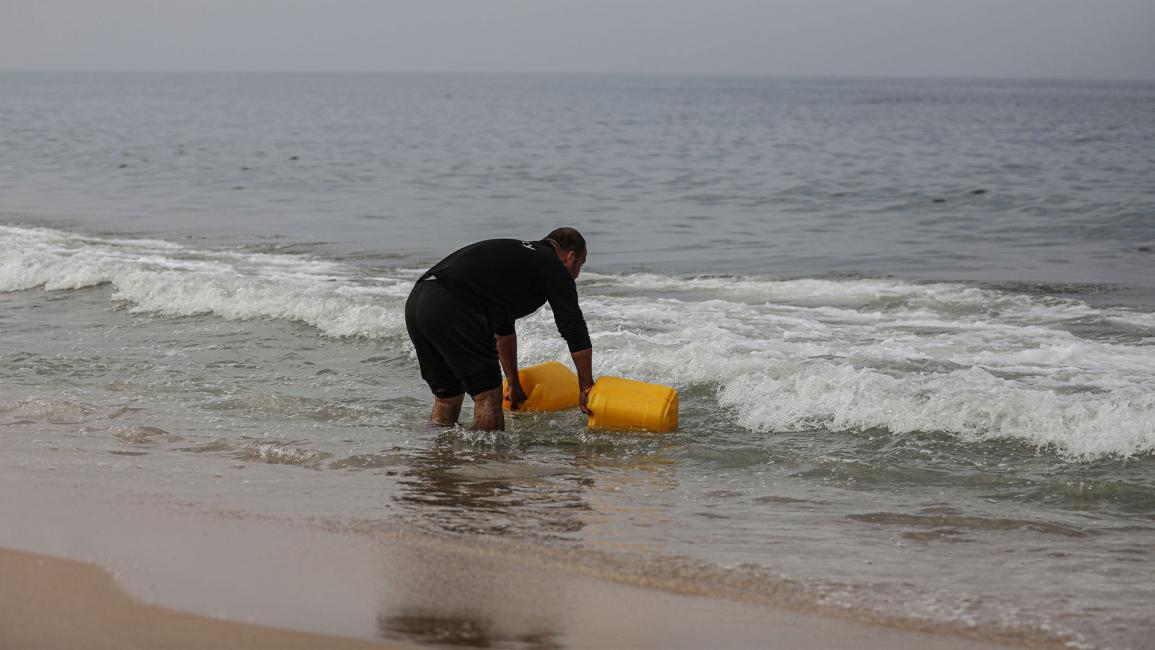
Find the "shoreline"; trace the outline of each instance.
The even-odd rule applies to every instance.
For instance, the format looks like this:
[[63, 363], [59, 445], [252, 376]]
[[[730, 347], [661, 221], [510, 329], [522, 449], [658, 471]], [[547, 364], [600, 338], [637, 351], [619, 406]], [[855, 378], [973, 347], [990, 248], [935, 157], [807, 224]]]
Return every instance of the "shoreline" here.
[[[0, 547], [0, 648], [16, 650], [62, 650], [81, 647], [126, 650], [200, 650], [211, 646], [257, 650], [409, 650], [449, 643], [454, 646], [479, 647], [515, 642], [546, 647], [559, 640], [555, 634], [496, 635], [478, 621], [441, 619], [420, 614], [391, 617], [394, 625], [415, 637], [407, 640], [358, 638], [214, 617], [144, 602], [120, 586], [113, 572], [89, 562], [10, 549]], [[645, 608], [644, 619], [678, 616], [676, 630], [684, 632], [690, 623], [698, 628], [697, 635], [677, 637], [668, 630], [646, 632], [620, 620], [605, 620], [580, 634], [566, 634], [560, 648], [694, 648], [716, 643], [721, 647], [748, 648], [835, 648], [877, 650], [904, 648], [938, 650], [992, 650], [1021, 647], [794, 613], [784, 609], [766, 608], [756, 623], [747, 607], [722, 601], [699, 603], [688, 613], [683, 607], [686, 600], [705, 600], [676, 595], [664, 597], [654, 589], [654, 601], [668, 600], [673, 607], [655, 609], [653, 602], [633, 602]]]
[[[8, 466], [0, 481], [5, 497], [0, 508], [0, 556], [0, 648], [58, 650], [75, 647], [177, 648], [212, 647], [220, 639], [239, 639], [231, 647], [341, 648], [515, 645], [576, 648], [834, 648], [960, 650], [1060, 646], [1035, 639], [969, 637], [882, 621], [868, 622], [754, 598], [741, 602], [707, 587], [692, 588], [695, 575], [630, 570], [626, 562], [606, 565], [595, 551], [582, 563], [570, 551], [526, 543], [496, 544], [486, 540], [459, 540], [374, 522], [300, 522], [149, 497], [146, 486], [104, 486], [90, 479], [40, 474]], [[214, 636], [188, 636], [190, 626]]]

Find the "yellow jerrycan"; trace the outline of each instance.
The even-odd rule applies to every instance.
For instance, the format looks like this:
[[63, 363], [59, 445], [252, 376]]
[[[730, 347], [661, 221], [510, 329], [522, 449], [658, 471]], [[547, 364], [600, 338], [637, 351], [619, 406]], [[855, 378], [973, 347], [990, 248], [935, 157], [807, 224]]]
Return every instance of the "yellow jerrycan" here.
[[643, 430], [653, 432], [668, 432], [677, 428], [679, 404], [676, 390], [667, 386], [614, 377], [599, 377], [591, 390], [588, 399], [588, 407], [592, 413], [588, 422], [589, 429]]
[[[577, 375], [561, 362], [552, 361], [518, 370], [519, 380], [528, 399], [518, 409], [529, 411], [553, 411], [577, 407], [579, 400], [579, 385]], [[507, 380], [502, 382], [503, 406], [507, 410], [511, 409], [509, 401], [504, 399], [508, 385]]]

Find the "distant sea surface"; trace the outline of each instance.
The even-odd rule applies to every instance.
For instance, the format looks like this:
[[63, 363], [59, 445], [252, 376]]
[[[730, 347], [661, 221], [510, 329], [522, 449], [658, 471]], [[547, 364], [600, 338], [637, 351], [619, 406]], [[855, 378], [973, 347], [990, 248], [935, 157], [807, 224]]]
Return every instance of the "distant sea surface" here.
[[[725, 596], [771, 601], [787, 590], [794, 605], [992, 637], [1055, 637], [1079, 648], [1146, 648], [1155, 629], [1155, 84], [936, 80], [487, 75], [3, 73], [0, 79], [0, 451], [11, 465], [155, 485], [166, 498], [211, 503], [235, 511], [419, 527], [463, 538], [516, 539], [602, 561], [624, 581], [653, 573]], [[667, 435], [589, 433], [577, 412], [513, 416], [505, 434], [433, 430], [426, 423], [431, 402], [405, 334], [401, 306], [415, 278], [460, 245], [489, 237], [540, 238], [558, 224], [578, 227], [591, 245], [579, 288], [595, 347], [595, 372], [669, 384], [682, 395], [681, 428]], [[522, 365], [568, 357], [547, 309], [518, 323]], [[412, 630], [382, 625], [382, 636], [421, 641]]]

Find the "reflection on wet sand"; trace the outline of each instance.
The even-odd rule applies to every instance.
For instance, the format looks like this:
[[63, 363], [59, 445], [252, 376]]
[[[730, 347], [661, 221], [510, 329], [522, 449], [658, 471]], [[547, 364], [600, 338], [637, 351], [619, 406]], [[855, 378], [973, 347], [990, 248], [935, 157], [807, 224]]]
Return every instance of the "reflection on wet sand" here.
[[544, 650], [561, 647], [553, 640], [560, 637], [572, 594], [563, 581], [543, 580], [542, 567], [528, 559], [499, 552], [491, 548], [472, 546], [459, 547], [448, 539], [445, 544], [405, 545], [394, 548], [386, 568], [386, 583], [391, 586], [382, 603], [377, 619], [378, 634], [385, 639], [433, 644], [475, 647], [512, 647]]
[[[623, 539], [621, 525], [636, 526], [667, 519], [662, 508], [639, 508], [629, 495], [632, 490], [663, 491], [676, 485], [669, 472], [670, 459], [666, 454], [630, 453], [614, 447], [594, 449], [578, 446], [570, 456], [554, 455], [552, 464], [529, 461], [543, 454], [526, 452], [517, 445], [470, 440], [454, 429], [439, 436], [427, 449], [408, 457], [397, 498], [420, 523], [448, 533], [605, 544], [648, 551]], [[562, 624], [577, 607], [573, 590], [543, 579], [540, 567], [505, 556], [445, 554], [432, 547], [404, 547], [405, 557], [390, 562], [389, 584], [406, 585], [406, 589], [394, 589], [382, 607], [376, 623], [382, 638], [454, 646], [544, 649], [561, 648]], [[443, 582], [446, 575], [454, 576], [452, 583]]]
[[556, 633], [524, 633], [504, 634], [494, 629], [493, 621], [481, 618], [453, 617], [422, 612], [416, 610], [412, 612], [389, 616], [382, 614], [378, 621], [381, 636], [387, 639], [413, 641], [423, 644], [432, 644], [481, 648], [504, 647], [516, 647], [528, 650], [559, 650], [564, 646], [558, 641]]
[[583, 486], [589, 482], [586, 472], [575, 466], [529, 464], [516, 449], [485, 448], [471, 444], [448, 432], [437, 439], [431, 447], [409, 459], [409, 468], [401, 482], [401, 492], [396, 499], [410, 508], [423, 521], [445, 531], [459, 533], [561, 537], [566, 539], [584, 526], [583, 512], [590, 508], [582, 496]]
[[552, 464], [528, 461], [543, 454], [523, 451], [516, 446], [474, 442], [463, 438], [460, 431], [450, 431], [438, 437], [428, 449], [409, 457], [397, 499], [422, 521], [446, 532], [548, 538], [570, 541], [596, 541], [634, 548], [638, 542], [626, 542], [621, 535], [623, 527], [649, 527], [670, 521], [667, 509], [660, 506], [639, 506], [635, 495], [663, 493], [678, 487], [672, 470], [676, 462], [666, 446], [657, 450], [575, 447], [567, 457], [554, 456]]

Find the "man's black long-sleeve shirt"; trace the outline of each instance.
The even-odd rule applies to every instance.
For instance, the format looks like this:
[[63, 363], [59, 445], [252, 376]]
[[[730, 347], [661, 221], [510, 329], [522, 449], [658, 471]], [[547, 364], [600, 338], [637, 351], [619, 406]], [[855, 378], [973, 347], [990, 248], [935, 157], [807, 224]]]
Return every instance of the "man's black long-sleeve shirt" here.
[[424, 274], [422, 280], [432, 276], [442, 283], [459, 299], [485, 313], [491, 330], [498, 335], [515, 334], [514, 321], [532, 313], [549, 301], [558, 330], [572, 352], [591, 348], [591, 343], [586, 323], [578, 303], [576, 284], [548, 241], [522, 241], [511, 239], [492, 239], [469, 245], [451, 254]]

